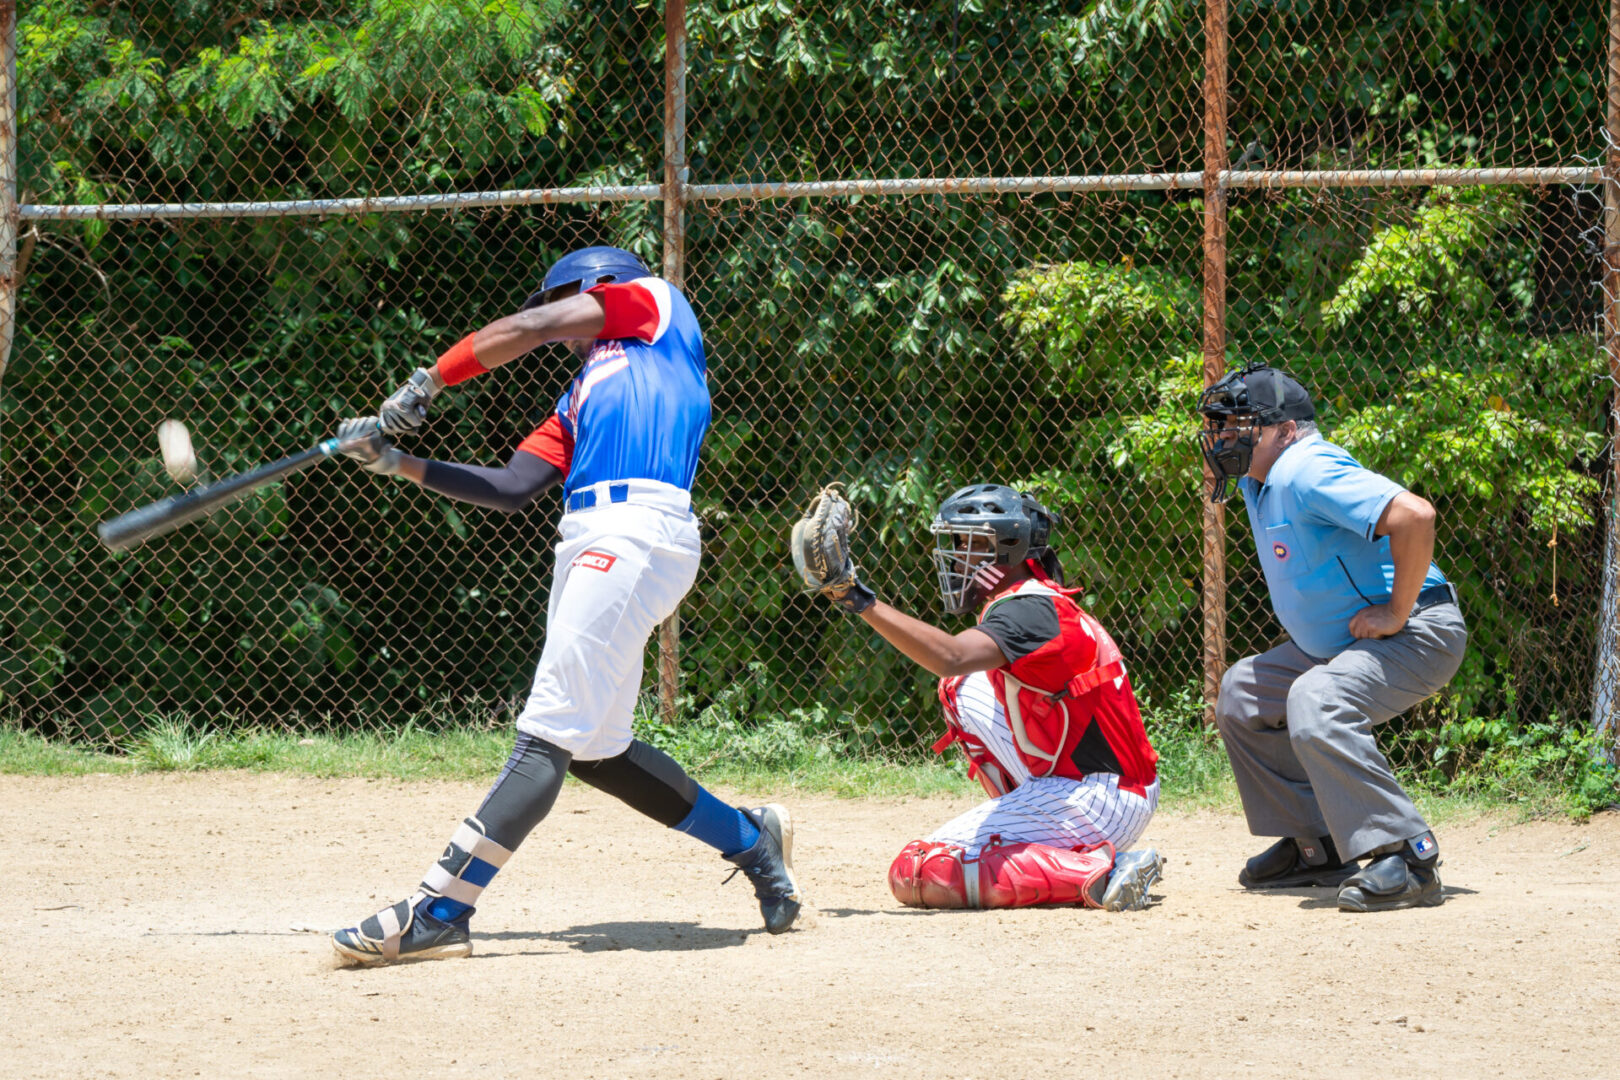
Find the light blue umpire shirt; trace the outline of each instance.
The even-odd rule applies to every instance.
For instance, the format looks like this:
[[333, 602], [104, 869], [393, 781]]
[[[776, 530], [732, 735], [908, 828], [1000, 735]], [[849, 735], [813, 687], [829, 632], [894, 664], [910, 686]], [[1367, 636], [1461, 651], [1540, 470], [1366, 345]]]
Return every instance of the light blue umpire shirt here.
[[[1356, 641], [1347, 625], [1357, 610], [1390, 601], [1395, 572], [1388, 537], [1375, 537], [1376, 526], [1387, 505], [1405, 489], [1393, 481], [1360, 465], [1347, 451], [1313, 434], [1284, 449], [1261, 484], [1246, 475], [1239, 481], [1275, 614], [1296, 645], [1314, 659], [1329, 660]], [[1422, 587], [1445, 584], [1447, 579], [1432, 561]]]

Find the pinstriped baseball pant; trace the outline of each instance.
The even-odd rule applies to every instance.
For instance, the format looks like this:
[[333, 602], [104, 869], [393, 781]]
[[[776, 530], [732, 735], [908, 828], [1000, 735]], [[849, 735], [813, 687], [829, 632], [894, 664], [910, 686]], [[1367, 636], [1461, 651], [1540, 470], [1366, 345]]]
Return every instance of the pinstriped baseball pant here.
[[1066, 849], [1108, 842], [1119, 852], [1128, 849], [1141, 837], [1155, 809], [1160, 788], [1156, 780], [1142, 795], [1120, 790], [1118, 775], [1098, 772], [1077, 780], [1057, 777], [1033, 778], [1017, 753], [1009, 725], [985, 672], [967, 676], [958, 693], [958, 715], [963, 728], [983, 742], [1016, 787], [1005, 795], [988, 800], [945, 824], [926, 839], [960, 845], [971, 858], [995, 835], [1004, 843], [1038, 843]]

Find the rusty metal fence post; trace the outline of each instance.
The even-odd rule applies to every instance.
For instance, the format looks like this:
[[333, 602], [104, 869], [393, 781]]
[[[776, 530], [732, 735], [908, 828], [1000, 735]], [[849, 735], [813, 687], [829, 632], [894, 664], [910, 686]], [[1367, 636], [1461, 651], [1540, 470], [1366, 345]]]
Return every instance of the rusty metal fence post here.
[[[1227, 107], [1227, 0], [1207, 0], [1205, 9], [1204, 142], [1202, 185], [1204, 198], [1202, 316], [1203, 364], [1204, 385], [1208, 386], [1224, 375], [1226, 343], [1226, 233]], [[1203, 498], [1202, 568], [1203, 638], [1203, 681], [1206, 723], [1213, 724], [1215, 705], [1225, 667], [1226, 637], [1226, 575], [1224, 507]]]
[[[663, 277], [677, 289], [684, 291], [685, 233], [685, 211], [687, 175], [686, 146], [686, 0], [665, 0], [665, 76], [663, 206]], [[659, 679], [661, 718], [668, 725], [676, 720], [679, 678], [680, 612], [678, 608], [661, 626], [659, 633]]]
[[0, 118], [0, 384], [2, 386], [13, 343], [17, 305], [17, 244], [19, 223], [17, 153], [16, 40], [16, 0], [0, 0], [0, 110], [4, 111]]
[[1595, 659], [1592, 722], [1597, 733], [1609, 733], [1615, 729], [1615, 712], [1620, 703], [1620, 573], [1620, 441], [1620, 0], [1610, 0], [1607, 38], [1605, 144], [1602, 171], [1604, 210], [1603, 269], [1600, 323], [1609, 376], [1611, 454], [1608, 509], [1597, 655]]

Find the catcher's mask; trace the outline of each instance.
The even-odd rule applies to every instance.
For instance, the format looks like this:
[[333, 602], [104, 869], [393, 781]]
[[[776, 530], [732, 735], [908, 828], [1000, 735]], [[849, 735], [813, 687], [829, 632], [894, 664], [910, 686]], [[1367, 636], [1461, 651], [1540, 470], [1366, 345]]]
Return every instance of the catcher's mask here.
[[976, 606], [978, 590], [975, 575], [984, 566], [1013, 566], [1045, 555], [1055, 516], [1032, 496], [1001, 484], [979, 484], [957, 490], [940, 505], [931, 527], [935, 540], [934, 557], [944, 609], [949, 615], [969, 612]]
[[560, 258], [547, 273], [539, 289], [526, 299], [520, 310], [527, 310], [558, 298], [556, 294], [565, 289], [568, 293], [583, 292], [598, 284], [629, 281], [651, 275], [646, 264], [633, 253], [617, 247], [593, 246], [574, 251]]
[[1216, 503], [1225, 503], [1230, 496], [1233, 482], [1247, 473], [1263, 428], [1289, 421], [1314, 420], [1315, 410], [1309, 394], [1301, 384], [1285, 372], [1257, 362], [1227, 374], [1203, 392], [1197, 409], [1205, 418], [1199, 445], [1216, 481], [1210, 497]]

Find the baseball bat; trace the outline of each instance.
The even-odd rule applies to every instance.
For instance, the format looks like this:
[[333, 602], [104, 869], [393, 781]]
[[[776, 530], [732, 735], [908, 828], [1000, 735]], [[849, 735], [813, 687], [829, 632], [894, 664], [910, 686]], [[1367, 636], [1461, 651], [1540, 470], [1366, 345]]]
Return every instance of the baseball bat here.
[[338, 452], [339, 441], [334, 436], [304, 451], [136, 509], [99, 524], [97, 530], [101, 542], [114, 551], [123, 551], [165, 534], [220, 509], [260, 487], [308, 468]]

